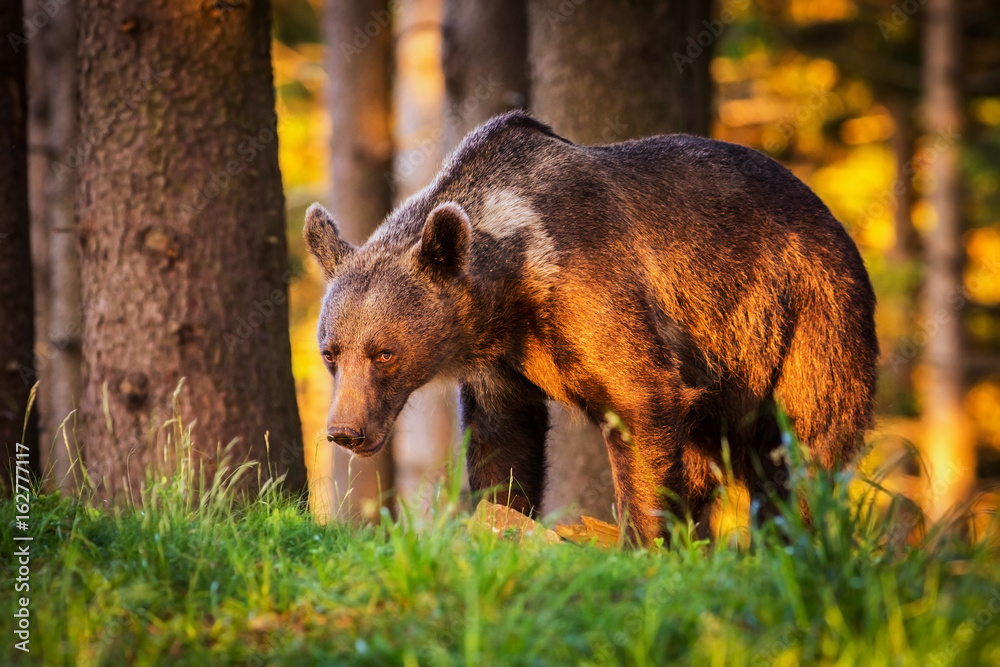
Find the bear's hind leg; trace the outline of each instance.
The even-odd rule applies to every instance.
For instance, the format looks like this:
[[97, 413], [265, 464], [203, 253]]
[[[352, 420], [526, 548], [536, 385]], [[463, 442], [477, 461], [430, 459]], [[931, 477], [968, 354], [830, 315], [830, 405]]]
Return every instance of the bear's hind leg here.
[[655, 538], [666, 537], [667, 512], [683, 520], [689, 511], [700, 513], [704, 506], [702, 499], [695, 499], [694, 507], [691, 506], [683, 457], [683, 444], [672, 428], [655, 426], [653, 422], [645, 422], [632, 427], [630, 437], [626, 437], [620, 429], [604, 425], [605, 439], [608, 448], [615, 485], [619, 519], [631, 542], [649, 545]]
[[542, 391], [523, 377], [511, 374], [501, 378], [462, 383], [460, 388], [462, 431], [471, 431], [467, 454], [467, 466], [470, 488], [473, 493], [484, 492], [487, 499], [513, 508], [531, 517], [540, 511], [545, 479], [545, 438], [548, 426], [546, 398]]
[[686, 497], [686, 512], [695, 525], [695, 536], [699, 539], [711, 539], [713, 535], [711, 520], [712, 508], [715, 497], [715, 491], [720, 483], [712, 467], [713, 460], [710, 456], [697, 450], [695, 446], [690, 444], [684, 449], [683, 457]]

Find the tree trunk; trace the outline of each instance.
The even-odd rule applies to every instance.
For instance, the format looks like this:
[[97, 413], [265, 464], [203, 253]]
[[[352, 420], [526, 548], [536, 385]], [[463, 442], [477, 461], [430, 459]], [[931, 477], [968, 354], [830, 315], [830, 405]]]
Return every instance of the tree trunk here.
[[894, 243], [890, 253], [891, 260], [903, 263], [912, 262], [919, 252], [919, 240], [912, 222], [911, 213], [913, 202], [912, 172], [914, 131], [912, 119], [914, 101], [911, 97], [899, 93], [890, 95], [887, 105], [895, 126], [895, 131], [890, 142], [896, 165], [896, 174], [893, 188], [896, 207], [893, 215], [894, 229]]
[[893, 215], [894, 231], [894, 243], [887, 256], [897, 271], [903, 272], [906, 278], [906, 287], [904, 291], [881, 303], [883, 317], [890, 316], [896, 321], [896, 330], [902, 332], [890, 354], [883, 356], [887, 361], [887, 375], [891, 382], [893, 411], [902, 414], [910, 413], [913, 405], [913, 352], [908, 340], [912, 332], [912, 323], [918, 318], [913, 305], [920, 300], [916, 292], [919, 286], [912, 281], [910, 277], [920, 252], [918, 236], [912, 222], [913, 186], [914, 129], [912, 119], [914, 100], [902, 93], [889, 93], [887, 105], [896, 129], [889, 145], [895, 157], [896, 174], [893, 188], [895, 207]]
[[445, 120], [445, 149], [451, 151], [467, 133], [493, 116], [515, 108], [526, 108], [529, 89], [527, 54], [527, 15], [524, 1], [485, 0], [475, 3], [459, 0], [446, 0], [444, 9], [443, 52], [442, 59], [447, 97], [447, 108]]
[[[78, 454], [72, 434], [80, 394], [82, 313], [80, 303], [79, 243], [75, 225], [76, 172], [71, 168], [53, 169], [54, 165], [65, 162], [70, 151], [76, 148], [77, 102], [75, 43], [76, 39], [75, 5], [68, 3], [52, 14], [33, 40], [35, 46], [31, 61], [29, 134], [32, 144], [29, 186], [31, 192], [33, 229], [38, 241], [34, 260], [36, 293], [36, 328], [42, 334], [37, 346], [41, 427], [41, 457], [44, 475], [49, 487], [69, 491], [79, 487], [79, 468], [71, 465]], [[32, 0], [33, 14], [45, 13], [44, 0]]]
[[703, 135], [708, 133], [712, 98], [709, 71], [712, 46], [702, 47], [700, 53], [691, 50], [687, 39], [711, 32], [702, 22], [710, 22], [709, 3], [695, 0], [672, 2], [661, 0], [590, 2], [564, 2], [560, 0], [529, 0], [530, 60], [532, 67], [532, 108], [558, 132], [578, 143], [605, 143], [669, 132], [684, 132]]
[[[37, 378], [33, 356], [34, 338], [34, 315], [27, 177], [27, 107], [26, 84], [27, 43], [10, 37], [23, 37], [21, 4], [17, 0], [0, 6], [0, 35], [5, 36], [0, 49], [0, 314], [0, 449], [3, 459], [0, 469], [0, 489], [7, 489], [16, 468], [24, 470], [24, 465], [18, 465], [26, 452], [30, 455], [28, 467], [37, 475], [38, 468], [37, 420], [33, 411], [29, 416], [25, 431], [25, 413], [31, 388]], [[27, 446], [27, 451], [17, 447], [18, 443]]]
[[[363, 243], [391, 209], [390, 81], [392, 46], [392, 21], [387, 0], [330, 0], [325, 4], [324, 25], [326, 46], [326, 67], [330, 82], [327, 104], [332, 122], [331, 165], [331, 192], [327, 206], [340, 226], [343, 237], [354, 243]], [[312, 500], [311, 506], [317, 521], [324, 522], [337, 511], [350, 517], [361, 513], [371, 519], [377, 518], [379, 494], [390, 492], [393, 486], [393, 462], [391, 444], [372, 459], [355, 458], [347, 451], [330, 443], [324, 437], [317, 441], [315, 456], [308, 454], [311, 470], [311, 489], [323, 493]]]
[[[395, 75], [393, 93], [395, 158], [393, 171], [395, 182], [394, 200], [397, 205], [428, 184], [439, 170], [444, 154], [445, 129], [443, 123], [445, 104], [444, 76], [442, 71], [443, 35], [443, 0], [401, 0], [394, 28], [396, 36]], [[418, 515], [428, 508], [433, 498], [433, 484], [437, 482], [457, 438], [455, 432], [457, 397], [454, 382], [437, 381], [414, 392], [398, 420], [393, 439], [397, 493]]]
[[[529, 58], [532, 65], [531, 105], [534, 113], [568, 139], [584, 144], [607, 143], [668, 132], [708, 134], [711, 97], [709, 70], [711, 46], [690, 52], [688, 40], [704, 32], [712, 36], [702, 21], [709, 21], [709, 3], [690, 0], [669, 3], [664, 0], [591, 2], [568, 2], [557, 0], [529, 0]], [[607, 519], [614, 504], [614, 489], [607, 452], [600, 433], [575, 411], [553, 405], [549, 452], [549, 480], [543, 507], [546, 513], [575, 508], [588, 515]]]
[[[47, 54], [41, 46], [43, 35], [32, 33], [35, 46], [28, 61], [27, 80], [27, 130], [28, 144], [27, 167], [28, 202], [30, 217], [31, 259], [34, 307], [34, 329], [39, 334], [34, 346], [36, 378], [38, 385], [34, 407], [38, 414], [39, 460], [43, 481], [49, 485], [47, 448], [52, 439], [46, 432], [47, 421], [51, 413], [49, 404], [50, 368], [44, 335], [49, 329], [49, 234], [45, 185], [51, 166], [51, 152], [48, 147], [50, 109], [47, 90], [45, 61]], [[24, 15], [30, 17], [42, 9], [41, 4], [44, 0], [25, 0], [23, 7]], [[71, 58], [76, 54], [69, 52]]]
[[[123, 0], [83, 0], [79, 5], [80, 142], [59, 167], [77, 170], [84, 314], [83, 333], [84, 380], [80, 435], [89, 471], [101, 496], [136, 498], [147, 473], [176, 463], [176, 431], [191, 428], [196, 469], [202, 466], [209, 481], [227, 457], [223, 450], [236, 438], [229, 462], [256, 461], [260, 466], [244, 476], [240, 486], [251, 490], [269, 478], [286, 473], [285, 488], [298, 493], [305, 485], [300, 426], [291, 371], [287, 305], [288, 268], [270, 50], [270, 7], [268, 2], [208, 4], [194, 0], [137, 4]], [[172, 413], [173, 395], [183, 377], [185, 383], [176, 400], [180, 423], [162, 426]]]
[[975, 481], [975, 448], [970, 426], [963, 404], [964, 392], [962, 313], [966, 298], [963, 281], [963, 255], [959, 171], [960, 138], [962, 129], [960, 90], [960, 20], [957, 0], [928, 0], [924, 40], [924, 74], [926, 133], [936, 155], [931, 165], [932, 190], [929, 197], [936, 214], [936, 224], [929, 234], [926, 245], [927, 272], [925, 281], [923, 321], [917, 336], [927, 339], [924, 358], [928, 374], [922, 383], [922, 404], [925, 423], [925, 451], [931, 477], [925, 501], [932, 518], [940, 518], [957, 503], [969, 497]]

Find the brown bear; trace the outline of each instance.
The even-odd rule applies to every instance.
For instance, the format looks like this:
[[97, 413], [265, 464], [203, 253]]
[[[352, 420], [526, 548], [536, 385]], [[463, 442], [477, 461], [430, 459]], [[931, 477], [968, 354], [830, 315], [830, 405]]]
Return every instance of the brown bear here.
[[693, 136], [669, 135], [600, 146], [577, 146], [522, 111], [493, 118], [466, 137], [431, 184], [398, 207], [361, 248], [342, 240], [330, 215], [316, 203], [307, 211], [304, 236], [328, 283], [318, 327], [319, 347], [335, 381], [327, 438], [364, 457], [381, 449], [410, 393], [438, 375], [450, 376], [460, 383], [462, 426], [471, 431], [466, 465], [472, 490], [498, 489], [496, 498], [529, 515], [540, 507], [546, 475], [547, 398], [575, 404], [604, 429], [615, 482], [618, 509], [633, 536], [647, 543], [665, 532], [665, 510], [701, 516], [717, 484], [711, 471], [728, 441], [735, 475], [763, 502], [771, 488], [788, 497], [782, 462], [770, 454], [782, 443], [774, 408], [779, 399], [797, 434], [820, 464], [831, 471], [853, 457], [871, 420], [878, 352], [874, 321], [875, 297], [859, 252], [846, 231], [810, 189], [780, 164], [748, 148]]

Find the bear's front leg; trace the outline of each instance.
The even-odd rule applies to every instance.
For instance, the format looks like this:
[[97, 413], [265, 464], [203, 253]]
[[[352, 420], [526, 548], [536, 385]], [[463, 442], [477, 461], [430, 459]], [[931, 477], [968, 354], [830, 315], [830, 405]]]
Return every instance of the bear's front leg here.
[[548, 426], [548, 412], [544, 393], [521, 375], [507, 374], [463, 382], [460, 387], [462, 431], [471, 431], [467, 454], [467, 467], [471, 492], [485, 491], [487, 499], [512, 507], [530, 517], [540, 511], [545, 481], [545, 439]]

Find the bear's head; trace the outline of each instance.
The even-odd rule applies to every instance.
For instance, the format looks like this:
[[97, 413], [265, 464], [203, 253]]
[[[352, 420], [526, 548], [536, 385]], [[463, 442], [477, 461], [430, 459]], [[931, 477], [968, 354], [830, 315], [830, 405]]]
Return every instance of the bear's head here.
[[472, 231], [468, 217], [459, 205], [447, 203], [436, 206], [424, 220], [419, 242], [408, 246], [377, 236], [360, 248], [342, 239], [330, 214], [317, 203], [307, 210], [304, 233], [307, 246], [321, 268], [327, 285], [318, 326], [319, 351], [335, 381], [328, 421], [327, 438], [362, 456], [374, 455], [384, 445], [399, 414], [411, 393], [439, 374], [448, 372], [460, 353], [463, 305], [468, 295], [466, 270]]

